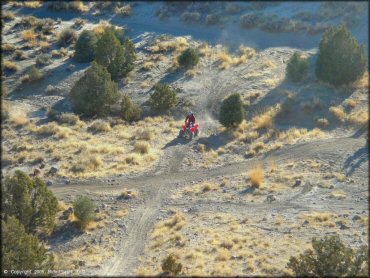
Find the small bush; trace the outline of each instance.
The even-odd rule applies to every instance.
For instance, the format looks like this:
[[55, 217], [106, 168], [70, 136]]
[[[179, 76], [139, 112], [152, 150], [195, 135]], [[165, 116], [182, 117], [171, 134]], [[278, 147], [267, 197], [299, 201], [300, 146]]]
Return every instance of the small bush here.
[[177, 257], [176, 259], [175, 255], [171, 254], [162, 261], [162, 270], [167, 273], [168, 273], [173, 276], [179, 275], [182, 269], [182, 264], [177, 262]]
[[27, 74], [28, 78], [29, 81], [32, 82], [36, 82], [42, 79], [43, 77], [43, 75], [41, 71], [34, 65], [32, 65]]
[[257, 167], [251, 170], [249, 175], [252, 187], [258, 188], [262, 185], [263, 181], [263, 170], [261, 166], [259, 164]]
[[145, 154], [149, 153], [150, 147], [149, 143], [140, 141], [136, 143], [134, 147], [134, 151], [139, 153], [141, 154]]
[[66, 28], [59, 33], [57, 37], [57, 41], [59, 46], [67, 46], [75, 42], [77, 38], [76, 32], [72, 29], [70, 28]]
[[141, 116], [141, 108], [132, 104], [130, 98], [126, 95], [124, 95], [121, 104], [121, 117], [125, 120], [129, 122], [137, 121], [140, 120]]
[[286, 72], [288, 79], [293, 80], [291, 81], [297, 82], [302, 80], [306, 78], [308, 71], [308, 63], [307, 59], [301, 57], [299, 53], [295, 52], [288, 62], [286, 70]]
[[181, 20], [185, 22], [200, 22], [201, 18], [201, 14], [198, 12], [184, 12], [181, 16]]
[[333, 236], [318, 240], [313, 237], [312, 242], [313, 251], [312, 249], [307, 250], [302, 254], [297, 257], [291, 257], [287, 266], [287, 268], [291, 269], [295, 276], [305, 277], [308, 276], [331, 277], [341, 277], [346, 276], [350, 277], [359, 276], [368, 276], [368, 271], [369, 259], [368, 250], [365, 245], [361, 247], [356, 251], [349, 247], [345, 246], [338, 236]]
[[97, 38], [94, 32], [88, 30], [84, 30], [79, 36], [75, 45], [75, 50], [74, 59], [78, 62], [90, 62], [94, 60], [95, 58], [95, 53], [98, 39]]
[[89, 222], [95, 220], [95, 205], [92, 201], [92, 200], [87, 197], [83, 196], [82, 196], [78, 198], [77, 198], [73, 204], [74, 212], [75, 215], [81, 223], [82, 225], [86, 225]]
[[366, 53], [365, 44], [359, 45], [357, 39], [349, 32], [345, 26], [342, 26], [338, 28], [331, 28], [325, 32], [320, 43], [319, 50], [320, 50], [316, 65], [316, 76], [321, 80], [337, 86], [353, 82], [363, 76], [368, 64], [368, 58]]
[[192, 48], [188, 48], [179, 56], [178, 61], [179, 65], [186, 68], [192, 67], [198, 64], [199, 60], [199, 54]]
[[157, 84], [156, 84], [154, 89], [154, 93], [150, 95], [149, 102], [150, 105], [152, 110], [156, 112], [160, 112], [162, 113], [167, 112], [167, 111], [175, 106], [177, 102], [177, 98], [176, 93], [175, 91], [171, 90], [168, 84], [163, 84], [159, 83]]
[[245, 117], [245, 113], [243, 105], [241, 98], [239, 94], [232, 94], [222, 102], [221, 108], [220, 110], [219, 119], [220, 123], [226, 127], [234, 126], [239, 124], [243, 121]]
[[241, 15], [240, 22], [241, 27], [246, 28], [254, 28], [258, 26], [261, 22], [261, 15], [253, 13], [248, 13], [250, 14], [246, 14], [242, 16]]
[[70, 92], [70, 96], [73, 107], [78, 113], [83, 113], [89, 116], [97, 115], [100, 116], [106, 114], [110, 109], [109, 105], [114, 104], [118, 100], [119, 96], [117, 84], [112, 81], [109, 73], [106, 68], [94, 62], [93, 62], [91, 67], [85, 71], [84, 75], [77, 81]]
[[52, 63], [51, 58], [51, 56], [47, 54], [42, 54], [38, 56], [37, 55], [36, 61], [36, 65], [39, 66], [44, 66], [48, 65]]

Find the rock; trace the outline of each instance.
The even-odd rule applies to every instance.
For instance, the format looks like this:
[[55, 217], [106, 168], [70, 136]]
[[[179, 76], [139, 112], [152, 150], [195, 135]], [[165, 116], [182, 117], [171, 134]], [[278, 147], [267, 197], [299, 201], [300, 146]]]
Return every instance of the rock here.
[[302, 182], [301, 179], [296, 179], [294, 184], [293, 187], [297, 187], [297, 186], [301, 185]]
[[41, 170], [39, 168], [35, 168], [33, 174], [33, 176], [39, 176], [41, 174]]
[[58, 172], [58, 168], [55, 166], [53, 166], [49, 169], [48, 174], [49, 175], [54, 175]]
[[359, 220], [362, 218], [358, 215], [354, 215], [356, 216], [353, 216], [352, 220], [355, 221]]
[[40, 169], [44, 169], [45, 168], [45, 164], [43, 163], [41, 163], [39, 167]]
[[308, 219], [307, 221], [306, 219], [303, 223], [303, 225], [308, 225], [309, 223]]
[[348, 229], [350, 228], [345, 224], [345, 223], [341, 221], [336, 221], [338, 222], [335, 222], [339, 227], [341, 230]]
[[276, 196], [271, 194], [267, 196], [266, 199], [268, 202], [272, 202], [276, 200]]
[[102, 204], [101, 208], [102, 206], [102, 209], [107, 209], [108, 207], [108, 205], [106, 204]]
[[52, 186], [53, 184], [53, 182], [49, 180], [49, 181], [46, 182], [47, 187], [48, 186]]
[[99, 207], [98, 209], [97, 207], [94, 212], [97, 213], [101, 212], [100, 211]]
[[347, 214], [343, 214], [344, 219], [345, 218], [349, 217], [349, 215]]
[[81, 260], [78, 262], [78, 265], [82, 267], [86, 265], [86, 262]]

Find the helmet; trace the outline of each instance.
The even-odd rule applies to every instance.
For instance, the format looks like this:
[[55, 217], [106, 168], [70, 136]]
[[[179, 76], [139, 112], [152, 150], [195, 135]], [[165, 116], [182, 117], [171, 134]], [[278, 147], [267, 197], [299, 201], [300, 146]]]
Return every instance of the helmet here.
[[188, 113], [189, 116], [193, 115], [193, 112], [191, 111], [189, 112]]

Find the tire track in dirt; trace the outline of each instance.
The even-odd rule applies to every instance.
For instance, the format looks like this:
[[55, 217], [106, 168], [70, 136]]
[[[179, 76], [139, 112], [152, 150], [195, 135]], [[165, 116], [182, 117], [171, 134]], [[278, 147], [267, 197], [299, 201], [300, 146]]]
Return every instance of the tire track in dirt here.
[[[269, 158], [273, 158], [276, 163], [299, 161], [305, 159], [313, 159], [326, 160], [331, 159], [335, 161], [364, 145], [365, 139], [347, 137], [321, 140], [307, 143], [303, 143], [273, 151], [262, 156], [239, 162], [208, 169], [185, 171], [178, 171], [185, 156], [187, 145], [175, 145], [168, 151], [169, 159], [168, 167], [165, 171], [158, 174], [151, 173], [131, 178], [122, 178], [119, 185], [108, 186], [102, 181], [94, 182], [94, 180], [86, 181], [79, 184], [62, 185], [56, 184], [50, 187], [56, 195], [62, 195], [68, 193], [77, 186], [81, 189], [98, 190], [103, 188], [112, 189], [127, 187], [138, 188], [146, 192], [147, 199], [132, 214], [134, 221], [127, 231], [127, 237], [118, 244], [119, 251], [113, 257], [96, 275], [134, 275], [133, 271], [139, 263], [138, 259], [144, 250], [149, 233], [154, 225], [160, 208], [172, 206], [183, 207], [195, 207], [197, 211], [233, 211], [237, 210], [260, 211], [266, 211], [295, 209], [299, 211], [309, 211], [312, 206], [295, 203], [290, 200], [272, 203], [245, 203], [241, 204], [228, 202], [199, 201], [195, 203], [180, 204], [164, 203], [173, 191], [193, 181], [200, 181], [206, 179], [243, 173], [257, 163], [267, 163]], [[347, 204], [343, 203], [334, 207], [338, 209], [347, 208]], [[306, 187], [299, 194], [303, 195], [308, 192]]]

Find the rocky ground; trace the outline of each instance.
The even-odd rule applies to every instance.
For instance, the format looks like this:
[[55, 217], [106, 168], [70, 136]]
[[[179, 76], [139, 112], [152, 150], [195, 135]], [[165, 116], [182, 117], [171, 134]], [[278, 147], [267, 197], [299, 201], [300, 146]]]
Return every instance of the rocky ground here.
[[[286, 9], [286, 17], [292, 18], [299, 13], [315, 13], [310, 7], [285, 4], [251, 8], [241, 3], [209, 7], [201, 2], [187, 6], [179, 16], [170, 4], [140, 2], [131, 5], [132, 14], [125, 17], [118, 14], [111, 18], [109, 11], [92, 3], [86, 4], [90, 11], [58, 12], [47, 10], [47, 2], [35, 9], [4, 3], [2, 12], [13, 12], [17, 17], [5, 22], [2, 37], [3, 41], [24, 52], [27, 58], [16, 60], [14, 52], [5, 53], [2, 60], [13, 61], [20, 70], [6, 73], [2, 78], [9, 94], [2, 97], [2, 108], [8, 115], [2, 126], [2, 175], [8, 175], [17, 168], [32, 174], [36, 168], [62, 203], [56, 231], [46, 239], [51, 251], [55, 253], [60, 269], [71, 269], [75, 275], [155, 275], [161, 272], [160, 263], [170, 253], [176, 253], [182, 262], [184, 275], [274, 275], [291, 274], [285, 267], [289, 257], [309, 247], [312, 237], [337, 234], [354, 248], [368, 243], [368, 142], [368, 75], [354, 85], [338, 89], [319, 82], [314, 75], [314, 65], [322, 32], [316, 23], [337, 24], [349, 18], [337, 16], [325, 21], [325, 4], [321, 10], [321, 18], [306, 20], [318, 33], [310, 34], [294, 31], [279, 33], [266, 32], [264, 24], [252, 30], [239, 27], [239, 19], [244, 13], [269, 14]], [[62, 50], [56, 43], [56, 34], [65, 27], [72, 26], [78, 17], [87, 21], [75, 32], [107, 25], [101, 19], [126, 28], [135, 43], [137, 58], [133, 72], [119, 83], [120, 94], [126, 93], [143, 108], [145, 119], [130, 126], [114, 116], [102, 120], [73, 118], [65, 121], [55, 121], [50, 116], [50, 109], [60, 112], [71, 112], [68, 96], [71, 87], [89, 65], [76, 63], [72, 58], [73, 46], [66, 47], [63, 55], [52, 57], [50, 64], [40, 68], [46, 77], [37, 84], [24, 84], [20, 80], [42, 51], [39, 41], [48, 41], [50, 46], [45, 53]], [[157, 82], [165, 82], [178, 92], [180, 102], [171, 116], [153, 117], [145, 103]], [[240, 93], [246, 106], [247, 118], [238, 128], [227, 130], [217, 122], [218, 109], [223, 98], [234, 92]], [[44, 38], [38, 38], [38, 44], [27, 48], [21, 34], [26, 27], [16, 27], [28, 15], [54, 19], [54, 31]], [[97, 204], [97, 218], [83, 233], [76, 226], [71, 205], [78, 195], [87, 195]], [[287, 81], [285, 77], [286, 62], [297, 49], [310, 60], [309, 78], [298, 84]], [[177, 138], [184, 114], [191, 108], [201, 127], [201, 135], [190, 142]], [[177, 68], [176, 57], [190, 45], [201, 53], [200, 63], [192, 70], [184, 71]], [[360, 41], [367, 43], [367, 33], [363, 29], [367, 19], [360, 13], [351, 29]], [[208, 14], [225, 15], [218, 24], [210, 26]], [[149, 151], [141, 153], [135, 149], [138, 142], [146, 142]], [[237, 25], [246, 39], [233, 37], [236, 32], [226, 32]], [[252, 175], [258, 171], [259, 188], [252, 187]], [[215, 36], [215, 30], [222, 30], [226, 37]], [[303, 36], [307, 42], [306, 47], [299, 45]], [[321, 9], [316, 2], [312, 9]]]

